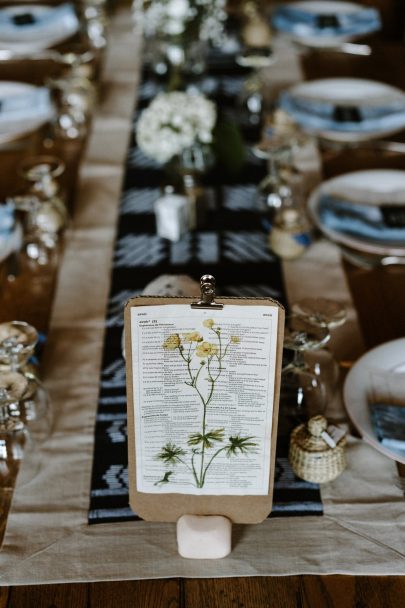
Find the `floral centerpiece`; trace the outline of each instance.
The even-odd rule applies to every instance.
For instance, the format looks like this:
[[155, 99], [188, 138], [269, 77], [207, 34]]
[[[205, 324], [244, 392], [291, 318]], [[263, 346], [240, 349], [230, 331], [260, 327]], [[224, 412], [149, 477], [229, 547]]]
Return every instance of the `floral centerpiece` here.
[[203, 170], [210, 151], [210, 145], [213, 140], [213, 130], [215, 126], [217, 114], [215, 104], [200, 93], [171, 92], [159, 94], [142, 113], [138, 121], [136, 131], [138, 145], [146, 155], [163, 164], [175, 161], [181, 165], [191, 158], [197, 170]]
[[143, 30], [146, 37], [175, 37], [184, 43], [188, 40], [200, 40], [209, 41], [215, 44], [220, 43], [223, 32], [223, 25], [226, 18], [225, 5], [227, 0], [133, 0], [134, 11], [136, 16], [141, 15], [142, 19]]
[[134, 13], [136, 22], [140, 22], [147, 42], [145, 54], [146, 60], [160, 75], [168, 71], [170, 75], [171, 90], [178, 88], [184, 74], [201, 75], [205, 70], [207, 53], [209, 44], [219, 46], [224, 38], [224, 23], [227, 15], [224, 9], [226, 0], [134, 0]]

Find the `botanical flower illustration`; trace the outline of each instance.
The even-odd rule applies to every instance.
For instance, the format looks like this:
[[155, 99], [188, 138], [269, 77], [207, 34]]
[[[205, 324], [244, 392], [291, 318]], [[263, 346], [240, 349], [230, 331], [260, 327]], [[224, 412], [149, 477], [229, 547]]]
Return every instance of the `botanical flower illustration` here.
[[179, 347], [181, 343], [180, 336], [177, 334], [173, 334], [167, 338], [162, 347], [169, 350], [173, 350]]
[[[213, 342], [207, 340], [197, 331], [185, 333], [181, 339], [179, 334], [172, 334], [167, 337], [162, 345], [165, 350], [176, 351], [184, 362], [187, 373], [185, 384], [194, 391], [202, 406], [202, 417], [201, 430], [188, 434], [187, 447], [179, 446], [172, 442], [167, 443], [156, 456], [157, 460], [161, 461], [171, 469], [177, 466], [181, 466], [188, 470], [192, 478], [192, 483], [198, 488], [203, 488], [205, 483], [207, 474], [214, 460], [222, 453], [229, 457], [253, 453], [256, 449], [255, 437], [238, 435], [226, 437], [225, 428], [212, 429], [208, 427], [211, 402], [214, 396], [217, 383], [223, 371], [223, 361], [228, 354], [230, 348], [235, 348], [240, 342], [239, 336], [231, 335], [225, 340], [220, 329], [212, 318], [203, 321], [203, 326], [211, 332]], [[154, 484], [158, 486], [173, 482], [174, 470], [167, 470], [159, 481]], [[208, 388], [205, 393], [202, 384], [202, 369], [207, 374]]]

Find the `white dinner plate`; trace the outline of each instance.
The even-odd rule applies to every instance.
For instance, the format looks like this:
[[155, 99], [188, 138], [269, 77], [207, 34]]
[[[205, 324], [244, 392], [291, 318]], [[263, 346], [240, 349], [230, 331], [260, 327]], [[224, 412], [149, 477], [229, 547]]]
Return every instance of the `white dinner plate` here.
[[[364, 141], [393, 134], [405, 128], [405, 94], [402, 90], [384, 83], [365, 79], [349, 78], [329, 78], [303, 82], [293, 86], [286, 92], [281, 94], [280, 104], [305, 130], [322, 138], [339, 142], [355, 142]], [[304, 109], [298, 109], [291, 107], [291, 103], [302, 102], [313, 106], [326, 105], [336, 108], [355, 108], [359, 111], [369, 112], [376, 109], [382, 113], [378, 118], [372, 120], [368, 118], [358, 122], [337, 123], [332, 117], [326, 118], [315, 115]], [[395, 106], [396, 111], [392, 112], [391, 106]]]
[[58, 6], [27, 4], [21, 4], [13, 6], [8, 6], [0, 9], [0, 50], [8, 50], [19, 54], [39, 51], [51, 47], [73, 36], [79, 29], [80, 23], [72, 3], [66, 3]]
[[385, 204], [405, 206], [405, 171], [397, 170], [366, 170], [341, 175], [324, 182], [313, 191], [308, 200], [308, 210], [314, 222], [324, 235], [338, 244], [363, 253], [379, 256], [405, 256], [405, 242], [378, 241], [372, 238], [364, 237], [337, 231], [325, 225], [320, 215], [319, 205], [322, 195], [333, 195], [339, 198], [346, 198], [357, 204], [363, 204], [379, 206]]
[[370, 390], [370, 373], [376, 370], [401, 373], [405, 373], [405, 337], [381, 345], [368, 352], [355, 363], [347, 376], [344, 386], [343, 394], [346, 407], [350, 419], [365, 441], [387, 456], [405, 465], [405, 457], [399, 453], [382, 445], [377, 437], [372, 423], [368, 399], [368, 394]]
[[[273, 26], [292, 40], [309, 47], [318, 48], [331, 48], [336, 47], [345, 42], [350, 42], [380, 29], [381, 25], [379, 13], [376, 9], [355, 3], [351, 2], [328, 0], [305, 0], [307, 1], [291, 2], [284, 6], [288, 8], [296, 9], [311, 16], [328, 16], [335, 17], [344, 16], [349, 20], [354, 16], [360, 14], [366, 14], [370, 16], [368, 24], [363, 24], [360, 31], [352, 31], [349, 33], [341, 33], [337, 31], [333, 32], [333, 26], [316, 32], [311, 34], [311, 28], [307, 26], [297, 16], [297, 19], [283, 19], [283, 25], [280, 21], [280, 27], [276, 27], [279, 20], [276, 8], [273, 19]], [[280, 8], [284, 8], [283, 4]]]
[[49, 90], [44, 87], [40, 87], [18, 82], [0, 81], [0, 143], [4, 143], [33, 132], [47, 122], [52, 119], [54, 112]]

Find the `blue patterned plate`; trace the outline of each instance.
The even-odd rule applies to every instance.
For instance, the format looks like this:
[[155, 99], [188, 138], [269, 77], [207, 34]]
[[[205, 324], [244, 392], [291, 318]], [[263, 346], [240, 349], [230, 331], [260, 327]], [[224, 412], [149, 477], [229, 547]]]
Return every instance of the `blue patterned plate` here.
[[272, 22], [274, 29], [305, 45], [322, 48], [333, 47], [340, 44], [377, 31], [381, 28], [381, 19], [377, 9], [350, 2], [309, 0], [307, 1], [293, 2], [281, 5], [276, 8], [273, 14]]
[[376, 429], [373, 423], [369, 402], [372, 389], [372, 374], [380, 372], [405, 374], [405, 338], [396, 340], [385, 343], [371, 350], [364, 355], [354, 364], [349, 373], [344, 384], [344, 400], [348, 414], [352, 422], [366, 442], [390, 458], [405, 465], [405, 458], [403, 450], [397, 450], [391, 449], [381, 443], [377, 435]]
[[53, 46], [65, 40], [73, 35], [78, 31], [80, 23], [72, 3], [67, 3], [56, 6], [27, 4], [21, 4], [0, 8], [0, 48], [18, 53], [24, 53], [42, 50]]
[[364, 170], [341, 175], [324, 182], [310, 195], [308, 207], [313, 220], [323, 234], [333, 241], [352, 250], [366, 254], [381, 256], [405, 256], [405, 171], [397, 170]]
[[399, 89], [384, 83], [364, 79], [348, 78], [329, 78], [299, 83], [281, 94], [279, 101], [280, 107], [290, 114], [294, 120], [307, 131], [326, 139], [344, 142], [366, 141], [398, 132], [405, 128], [405, 93]]

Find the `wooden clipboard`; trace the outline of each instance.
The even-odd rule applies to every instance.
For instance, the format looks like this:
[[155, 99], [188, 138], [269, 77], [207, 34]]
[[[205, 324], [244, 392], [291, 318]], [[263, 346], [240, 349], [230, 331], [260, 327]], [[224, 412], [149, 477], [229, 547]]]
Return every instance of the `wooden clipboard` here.
[[132, 510], [146, 521], [176, 522], [181, 515], [223, 515], [235, 523], [258, 523], [264, 520], [271, 511], [272, 503], [278, 416], [285, 313], [283, 307], [275, 300], [268, 298], [216, 298], [215, 303], [219, 306], [233, 305], [242, 306], [262, 306], [277, 307], [278, 312], [274, 397], [272, 417], [271, 447], [268, 495], [198, 495], [171, 493], [160, 494], [140, 492], [137, 488], [135, 430], [136, 421], [134, 414], [134, 387], [138, 379], [133, 375], [131, 312], [132, 307], [163, 306], [177, 304], [189, 306], [195, 302], [195, 298], [182, 297], [138, 296], [128, 301], [125, 310], [125, 336], [128, 422], [128, 476], [130, 503]]

